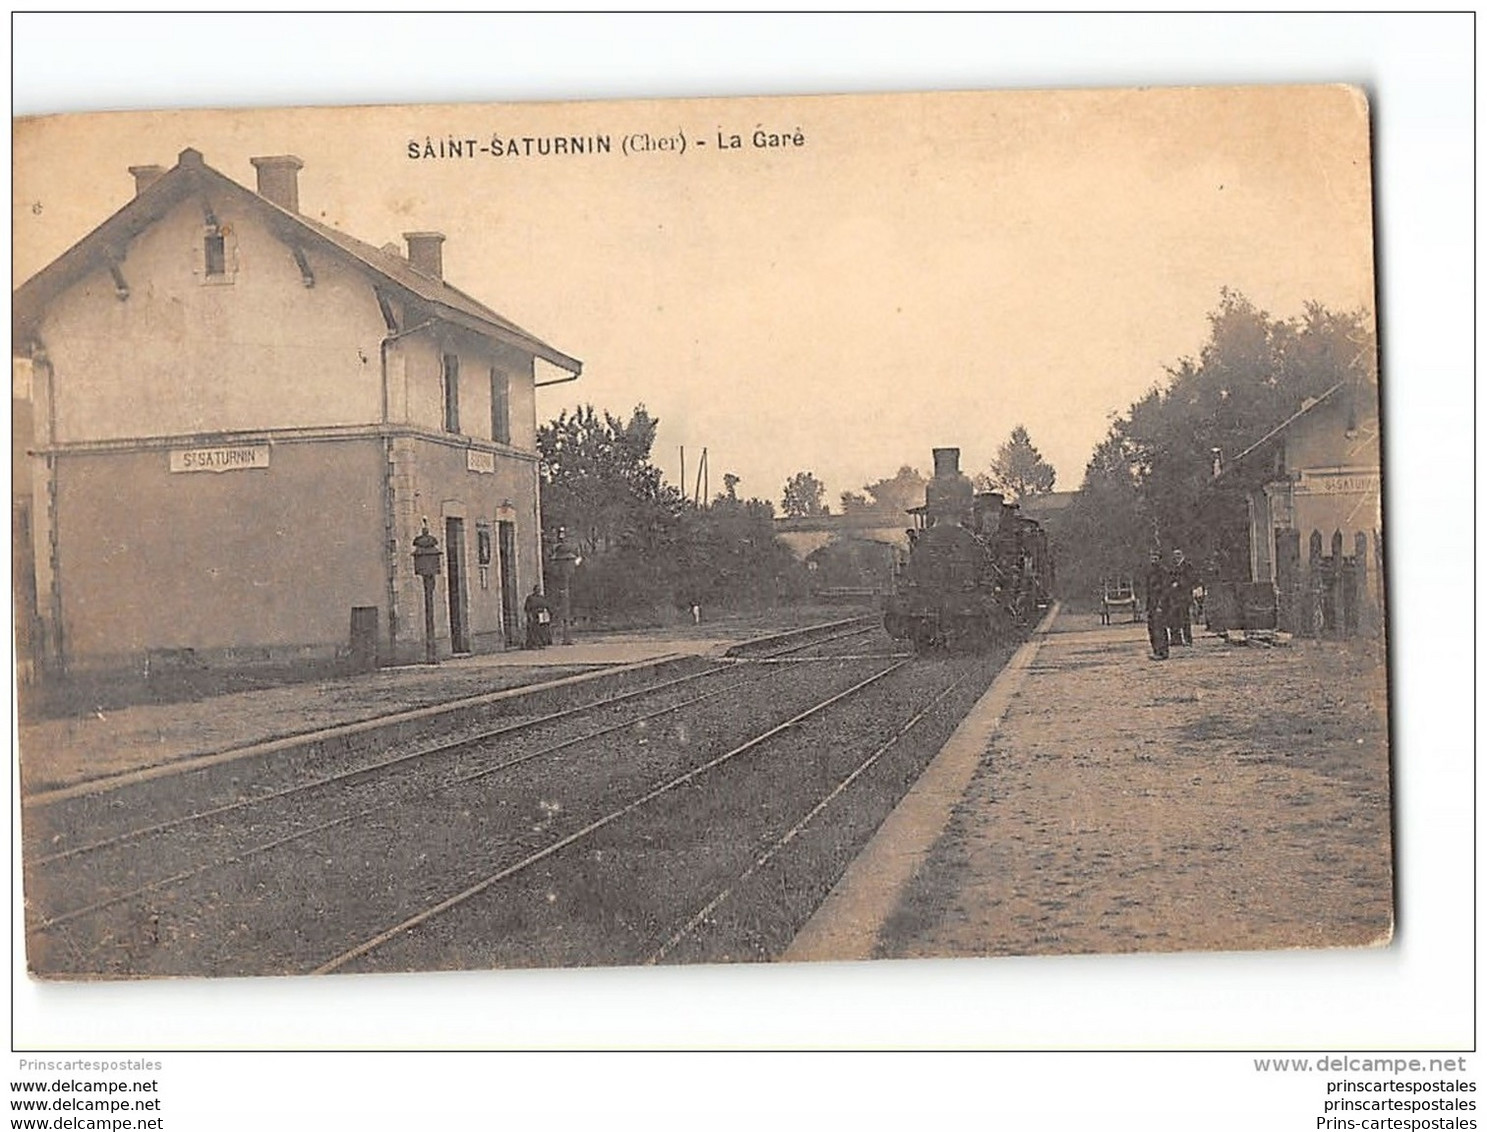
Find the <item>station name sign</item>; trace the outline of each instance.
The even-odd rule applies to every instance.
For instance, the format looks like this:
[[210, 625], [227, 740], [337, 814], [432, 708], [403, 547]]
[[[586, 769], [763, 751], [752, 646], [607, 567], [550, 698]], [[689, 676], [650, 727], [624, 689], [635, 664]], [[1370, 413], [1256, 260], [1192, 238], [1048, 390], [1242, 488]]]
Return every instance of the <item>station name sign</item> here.
[[169, 469], [171, 473], [200, 472], [222, 472], [270, 467], [270, 445], [260, 445], [231, 446], [172, 449], [169, 454]]
[[1329, 473], [1305, 472], [1302, 476], [1300, 486], [1303, 492], [1309, 494], [1332, 495], [1374, 494], [1378, 492], [1380, 479], [1378, 471], [1364, 470]]

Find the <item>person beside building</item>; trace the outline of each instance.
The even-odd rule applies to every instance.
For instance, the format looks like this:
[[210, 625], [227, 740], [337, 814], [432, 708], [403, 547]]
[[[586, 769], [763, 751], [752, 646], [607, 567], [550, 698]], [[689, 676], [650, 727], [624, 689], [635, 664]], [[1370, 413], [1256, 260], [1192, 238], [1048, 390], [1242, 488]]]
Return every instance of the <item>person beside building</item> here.
[[1146, 604], [1148, 633], [1153, 659], [1167, 659], [1169, 654], [1168, 601], [1170, 586], [1170, 577], [1162, 562], [1160, 551], [1152, 550], [1144, 579], [1144, 599]]
[[1197, 571], [1181, 549], [1176, 549], [1170, 573], [1169, 630], [1171, 643], [1187, 646], [1192, 645], [1191, 609], [1194, 593], [1199, 584]]
[[551, 622], [552, 618], [551, 607], [546, 598], [542, 593], [540, 585], [534, 585], [524, 604], [526, 619], [526, 649], [540, 649], [552, 644]]
[[[583, 365], [444, 280], [444, 233], [405, 231], [405, 245], [367, 243], [319, 220], [321, 209], [300, 209], [300, 157], [275, 153], [247, 159], [257, 172], [256, 191], [209, 166], [198, 149], [185, 148], [173, 168], [146, 163], [118, 170], [120, 197], [130, 176], [135, 195], [12, 293], [13, 361], [40, 393], [26, 459], [48, 473], [33, 477], [29, 560], [39, 574], [34, 659], [49, 680], [136, 673], [153, 657], [190, 650], [207, 666], [235, 672], [247, 663], [335, 665], [347, 650], [348, 617], [356, 619], [356, 651], [393, 665], [428, 657], [431, 638], [454, 654], [503, 648], [522, 597], [514, 586], [466, 585], [467, 559], [523, 579], [542, 576], [536, 406], [538, 364], [578, 377]], [[315, 529], [329, 498], [336, 501], [335, 537], [315, 546], [315, 569], [282, 548], [285, 529]], [[421, 564], [410, 554], [430, 500], [456, 504], [440, 514]], [[421, 601], [443, 563], [448, 612]], [[99, 170], [97, 192], [113, 196]]]

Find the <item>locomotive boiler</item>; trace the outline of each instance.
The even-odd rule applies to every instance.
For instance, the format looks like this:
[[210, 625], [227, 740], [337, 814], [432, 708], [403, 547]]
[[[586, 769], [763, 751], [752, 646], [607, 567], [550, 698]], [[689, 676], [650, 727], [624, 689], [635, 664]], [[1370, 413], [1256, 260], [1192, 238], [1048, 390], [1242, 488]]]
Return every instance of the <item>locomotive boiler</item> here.
[[938, 648], [973, 650], [988, 647], [1028, 628], [1037, 611], [1050, 601], [1052, 567], [1046, 534], [1037, 522], [1020, 515], [1018, 506], [995, 492], [976, 493], [969, 479], [960, 472], [958, 448], [934, 449], [935, 475], [926, 488], [925, 504], [908, 512], [916, 518], [906, 559], [899, 565], [885, 603], [884, 625], [891, 638], [910, 641], [918, 653]]

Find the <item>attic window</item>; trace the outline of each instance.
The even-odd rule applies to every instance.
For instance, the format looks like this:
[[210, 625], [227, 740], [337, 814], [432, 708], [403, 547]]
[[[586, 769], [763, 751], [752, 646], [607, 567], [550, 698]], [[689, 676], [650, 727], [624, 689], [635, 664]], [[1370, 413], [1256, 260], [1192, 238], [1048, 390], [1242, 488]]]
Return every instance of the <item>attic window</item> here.
[[227, 275], [227, 258], [225, 237], [220, 228], [207, 228], [204, 238], [204, 272], [207, 277], [220, 277]]

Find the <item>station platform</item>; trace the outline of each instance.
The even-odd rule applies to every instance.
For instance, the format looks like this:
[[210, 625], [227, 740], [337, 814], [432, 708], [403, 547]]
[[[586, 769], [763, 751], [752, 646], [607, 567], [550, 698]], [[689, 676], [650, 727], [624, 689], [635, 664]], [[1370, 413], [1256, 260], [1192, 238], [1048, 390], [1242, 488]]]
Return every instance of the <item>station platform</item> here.
[[1150, 658], [1144, 625], [1100, 626], [1097, 614], [1055, 613], [1027, 641], [792, 943], [786, 961], [1361, 946], [1388, 943], [1393, 927], [1386, 663], [1381, 639], [1237, 645], [1195, 629], [1193, 646], [1175, 648], [1164, 662]]

